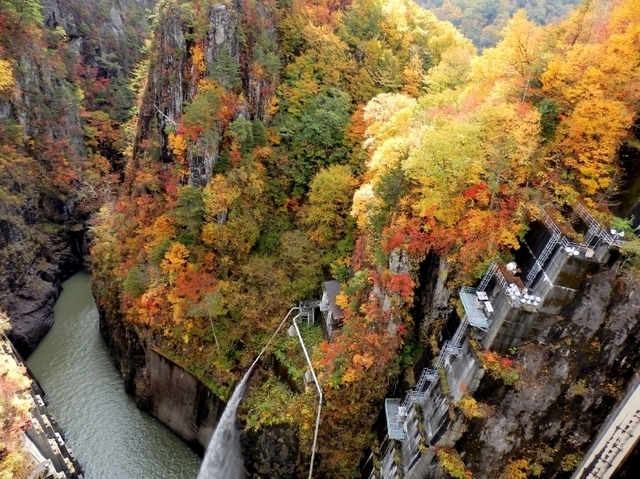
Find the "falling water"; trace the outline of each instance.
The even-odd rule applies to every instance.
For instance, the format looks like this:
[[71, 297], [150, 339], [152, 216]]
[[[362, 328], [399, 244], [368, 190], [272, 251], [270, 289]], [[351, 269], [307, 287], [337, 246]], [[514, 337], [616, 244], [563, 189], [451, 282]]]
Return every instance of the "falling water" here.
[[245, 391], [248, 380], [254, 367], [293, 312], [299, 308], [293, 307], [284, 317], [271, 337], [247, 371], [228, 402], [207, 448], [203, 462], [197, 479], [246, 479], [244, 469], [239, 437], [239, 431], [236, 425], [236, 413]]
[[236, 426], [236, 411], [243, 397], [253, 366], [246, 373], [242, 380], [237, 386], [226, 407], [209, 444], [197, 479], [242, 479], [246, 477], [243, 466], [243, 457], [240, 449], [239, 432]]

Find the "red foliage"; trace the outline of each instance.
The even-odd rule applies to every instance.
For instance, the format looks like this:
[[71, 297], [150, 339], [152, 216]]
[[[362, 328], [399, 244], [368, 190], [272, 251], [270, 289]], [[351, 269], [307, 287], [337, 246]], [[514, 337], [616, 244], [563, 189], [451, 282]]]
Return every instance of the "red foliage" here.
[[177, 192], [179, 184], [179, 178], [170, 171], [167, 171], [163, 173], [162, 177], [164, 188], [168, 196], [173, 200], [177, 199]]
[[191, 270], [187, 270], [176, 278], [175, 289], [176, 294], [180, 297], [186, 298], [193, 303], [197, 303], [205, 293], [211, 291], [215, 284], [215, 279], [212, 275]]
[[238, 98], [235, 94], [226, 92], [228, 93], [223, 94], [221, 100], [221, 106], [218, 118], [221, 122], [224, 128], [230, 121], [232, 121], [240, 104], [240, 102]]
[[397, 274], [393, 274], [389, 272], [385, 272], [383, 279], [384, 286], [391, 292], [397, 294], [403, 298], [409, 298], [413, 293], [415, 285], [408, 273]]
[[361, 236], [357, 238], [352, 258], [353, 264], [352, 266], [355, 271], [357, 271], [363, 268], [366, 257], [366, 240], [364, 236]]
[[464, 197], [472, 199], [477, 200], [478, 198], [479, 193], [483, 193], [488, 190], [488, 185], [485, 183], [481, 183], [472, 186], [462, 193]]
[[500, 361], [501, 367], [506, 368], [512, 368], [514, 365], [514, 361], [511, 359], [507, 357], [503, 357]]
[[230, 161], [231, 165], [235, 167], [239, 165], [242, 158], [241, 155], [240, 151], [236, 149], [234, 149], [230, 151]]
[[[403, 231], [395, 231], [383, 244], [383, 250], [388, 254], [395, 249], [405, 243], [406, 236]], [[386, 233], [390, 232], [389, 231], [388, 227], [385, 232]]]
[[382, 244], [384, 251], [388, 254], [398, 247], [405, 246], [408, 252], [415, 256], [420, 257], [427, 253], [431, 248], [431, 243], [429, 234], [425, 230], [424, 225], [420, 220], [416, 218], [405, 224], [400, 227], [391, 227], [384, 230], [385, 239]]

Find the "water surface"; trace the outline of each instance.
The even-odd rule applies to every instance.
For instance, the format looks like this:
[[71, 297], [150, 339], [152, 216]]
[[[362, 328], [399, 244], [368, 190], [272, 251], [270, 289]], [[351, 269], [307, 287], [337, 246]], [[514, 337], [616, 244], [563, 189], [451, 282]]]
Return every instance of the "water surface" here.
[[55, 324], [26, 362], [45, 391], [48, 407], [65, 432], [67, 440], [85, 471], [86, 479], [196, 479], [201, 461], [185, 444], [151, 416], [137, 409], [132, 397], [125, 394], [122, 381], [114, 365], [98, 328], [98, 312], [91, 293], [88, 272], [79, 272], [63, 284], [64, 289], [54, 308]]

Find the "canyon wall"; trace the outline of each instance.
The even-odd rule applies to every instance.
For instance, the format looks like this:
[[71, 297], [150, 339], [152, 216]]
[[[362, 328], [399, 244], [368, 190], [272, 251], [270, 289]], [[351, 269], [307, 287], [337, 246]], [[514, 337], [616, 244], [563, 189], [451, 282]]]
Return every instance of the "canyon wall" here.
[[[139, 48], [148, 26], [144, 26], [154, 1], [125, 2], [102, 0], [81, 3], [62, 0], [58, 1], [26, 2], [18, 13], [4, 17], [5, 25], [0, 41], [3, 55], [12, 67], [13, 86], [0, 94], [0, 121], [3, 167], [0, 173], [0, 185], [7, 194], [0, 206], [0, 307], [12, 313], [10, 338], [22, 355], [27, 357], [53, 323], [52, 307], [59, 293], [61, 282], [82, 267], [87, 248], [85, 233], [87, 219], [109, 195], [104, 178], [118, 169], [118, 154], [110, 158], [99, 155], [95, 144], [88, 147], [87, 138], [95, 133], [89, 128], [91, 109], [100, 106], [105, 112], [101, 118], [123, 121], [132, 105], [132, 96], [127, 85], [129, 75], [140, 57]], [[109, 86], [121, 93], [109, 99], [101, 99], [101, 90]]]

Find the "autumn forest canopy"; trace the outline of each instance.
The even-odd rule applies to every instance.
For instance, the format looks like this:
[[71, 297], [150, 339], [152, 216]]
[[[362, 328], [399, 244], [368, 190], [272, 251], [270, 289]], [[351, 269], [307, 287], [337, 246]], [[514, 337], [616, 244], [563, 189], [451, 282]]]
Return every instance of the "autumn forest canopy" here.
[[[638, 147], [634, 129], [640, 101], [640, 4], [633, 0], [587, 1], [570, 10], [570, 2], [539, 2], [523, 11], [521, 2], [424, 2], [476, 36], [491, 23], [482, 52], [451, 24], [410, 0], [354, 0], [347, 2], [292, 0], [244, 0], [224, 11], [212, 0], [162, 0], [153, 17], [153, 33], [139, 64], [119, 67], [106, 57], [92, 69], [76, 71], [87, 158], [83, 163], [69, 163], [52, 142], [32, 145], [53, 164], [31, 165], [23, 137], [3, 138], [0, 152], [3, 167], [35, 168], [39, 173], [23, 183], [45, 182], [47, 167], [60, 184], [82, 184], [93, 217], [91, 226], [94, 290], [101, 309], [125, 318], [160, 352], [188, 369], [225, 400], [288, 309], [302, 300], [319, 297], [322, 282], [335, 277], [344, 287], [337, 301], [347, 315], [330, 343], [312, 329], [305, 331], [326, 397], [319, 453], [325, 477], [355, 477], [362, 452], [376, 442], [372, 429], [386, 393], [424, 345], [410, 312], [417, 281], [414, 269], [431, 253], [447, 259], [449, 288], [476, 282], [493, 258], [511, 259], [535, 214], [533, 203], [563, 206], [581, 201], [606, 223], [614, 218], [606, 208], [624, 180], [618, 150]], [[266, 369], [248, 396], [243, 419], [250, 429], [285, 423], [298, 429], [303, 444], [310, 444], [315, 411], [314, 397], [296, 392]], [[305, 372], [294, 341], [281, 338], [273, 354], [295, 382]], [[0, 50], [0, 95], [10, 95], [17, 66], [7, 39]], [[390, 270], [389, 257], [407, 257], [414, 270]], [[226, 14], [226, 28], [214, 30], [208, 20]], [[11, 193], [9, 201], [22, 202], [21, 193]]]

